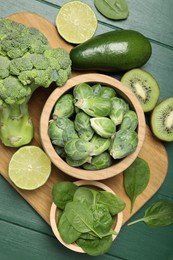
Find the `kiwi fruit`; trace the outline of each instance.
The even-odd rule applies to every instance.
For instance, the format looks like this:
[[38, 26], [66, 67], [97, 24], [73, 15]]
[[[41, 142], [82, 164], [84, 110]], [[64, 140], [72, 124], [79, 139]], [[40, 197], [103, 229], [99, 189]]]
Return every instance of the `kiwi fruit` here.
[[151, 128], [154, 135], [159, 139], [163, 141], [169, 142], [173, 141], [173, 96], [162, 101], [158, 104], [156, 106], [153, 110], [151, 116]]
[[155, 78], [149, 73], [142, 69], [136, 68], [138, 69], [133, 69], [125, 73], [121, 79], [121, 82], [126, 86], [132, 90], [132, 91], [136, 96], [140, 103], [142, 107], [144, 112], [149, 112], [153, 110], [157, 103], [160, 95], [160, 89], [158, 84]]

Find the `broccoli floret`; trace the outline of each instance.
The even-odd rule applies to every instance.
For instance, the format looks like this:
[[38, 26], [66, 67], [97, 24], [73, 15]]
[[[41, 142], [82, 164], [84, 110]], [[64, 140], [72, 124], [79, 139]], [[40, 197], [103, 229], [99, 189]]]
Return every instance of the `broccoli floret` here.
[[[71, 60], [69, 63], [69, 55], [64, 49], [60, 48], [54, 48], [56, 49], [52, 49], [46, 50], [44, 54], [47, 59], [48, 57], [51, 68], [54, 70], [54, 76], [56, 84], [59, 86], [63, 86], [70, 76], [71, 72]], [[55, 77], [55, 75], [57, 75], [57, 77]], [[56, 70], [56, 73], [55, 72]]]
[[69, 72], [67, 68], [66, 70], [60, 69], [58, 72], [58, 76], [56, 82], [57, 85], [59, 86], [63, 86], [66, 81], [68, 80], [70, 72], [70, 69]]
[[27, 98], [30, 97], [31, 93], [31, 88], [27, 86], [28, 87], [23, 87], [23, 84], [20, 83], [18, 79], [12, 76], [10, 76], [1, 81], [0, 79], [0, 98], [7, 104], [11, 104], [9, 105], [15, 104], [19, 104], [24, 103]]
[[4, 53], [5, 54], [11, 59], [22, 57], [25, 53], [29, 52], [30, 53], [38, 53], [42, 54], [45, 50], [49, 48], [48, 41], [44, 35], [35, 28], [30, 27], [26, 27], [26, 26], [16, 22], [3, 19], [0, 19], [0, 28], [2, 25], [2, 29], [0, 33], [1, 43], [0, 42], [1, 47], [1, 51], [4, 57]]
[[10, 62], [8, 58], [1, 56], [0, 57], [0, 78], [3, 79], [9, 76], [10, 72], [9, 71]]
[[26, 26], [17, 22], [4, 19], [0, 19], [0, 138], [3, 144], [12, 147], [18, 147], [26, 144], [30, 142], [33, 136], [33, 125], [28, 110], [28, 102], [33, 92], [40, 86], [46, 88], [50, 86], [52, 82], [55, 82], [57, 86], [63, 86], [71, 75], [71, 61], [68, 53], [63, 48], [57, 48], [51, 49], [46, 38], [38, 29]]
[[28, 70], [32, 70], [33, 68], [33, 63], [32, 63], [30, 55], [25, 54], [23, 57], [19, 58], [18, 58], [11, 60], [9, 68], [10, 72], [10, 74], [15, 75], [16, 75], [16, 76], [20, 74], [20, 72]]
[[[44, 70], [40, 70], [34, 69], [29, 71], [25, 71], [21, 72], [18, 78], [20, 82], [24, 85], [32, 84], [31, 89], [34, 85], [37, 89], [38, 86], [46, 87], [45, 88], [49, 87], [53, 80], [52, 68], [48, 68]], [[34, 89], [35, 91], [35, 88]], [[33, 90], [32, 91], [33, 93]]]

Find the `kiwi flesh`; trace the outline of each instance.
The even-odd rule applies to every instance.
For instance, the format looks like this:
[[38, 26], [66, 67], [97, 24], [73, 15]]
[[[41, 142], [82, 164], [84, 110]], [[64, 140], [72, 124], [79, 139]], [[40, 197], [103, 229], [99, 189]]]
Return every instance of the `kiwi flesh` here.
[[151, 128], [154, 135], [159, 139], [163, 141], [169, 142], [173, 141], [173, 97], [171, 97], [164, 100], [157, 105], [156, 106], [153, 110], [151, 116]]
[[142, 107], [144, 112], [148, 112], [153, 110], [157, 103], [160, 95], [160, 89], [158, 84], [156, 80], [151, 74], [146, 71], [142, 69], [136, 68], [138, 69], [133, 69], [125, 73], [121, 79], [121, 82], [126, 86], [132, 90], [132, 91], [136, 96], [140, 103]]

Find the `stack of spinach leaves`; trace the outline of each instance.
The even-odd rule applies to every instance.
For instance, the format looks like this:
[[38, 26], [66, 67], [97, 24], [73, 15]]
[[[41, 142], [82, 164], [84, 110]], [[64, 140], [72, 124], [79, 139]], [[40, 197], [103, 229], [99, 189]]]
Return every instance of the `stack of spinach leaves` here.
[[102, 255], [108, 251], [112, 244], [112, 235], [115, 233], [112, 227], [115, 221], [117, 213], [121, 212], [125, 207], [125, 202], [123, 201], [117, 196], [109, 192], [101, 190], [96, 190], [88, 187], [80, 186], [68, 181], [65, 181], [54, 184], [52, 191], [53, 200], [61, 212], [59, 215], [57, 226], [62, 239], [65, 243], [70, 244], [74, 242], [84, 250], [88, 254], [94, 256]]

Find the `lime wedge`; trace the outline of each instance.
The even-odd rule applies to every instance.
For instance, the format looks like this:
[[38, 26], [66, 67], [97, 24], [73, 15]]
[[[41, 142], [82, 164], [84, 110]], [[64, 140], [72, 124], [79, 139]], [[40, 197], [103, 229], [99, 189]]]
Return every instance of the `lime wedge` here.
[[22, 189], [29, 190], [33, 190], [45, 184], [49, 177], [51, 172], [51, 162], [48, 156], [44, 153], [42, 149], [36, 146], [24, 146], [17, 150], [13, 155], [9, 163], [8, 173], [11, 180], [16, 186]]
[[85, 3], [83, 3], [79, 1], [72, 1], [63, 5], [60, 9], [57, 15], [56, 20], [56, 25], [59, 33], [63, 39], [70, 43], [77, 44], [78, 44], [82, 43], [91, 38], [94, 34], [97, 28], [97, 24], [98, 24], [96, 16], [94, 12], [90, 7], [90, 6]]

